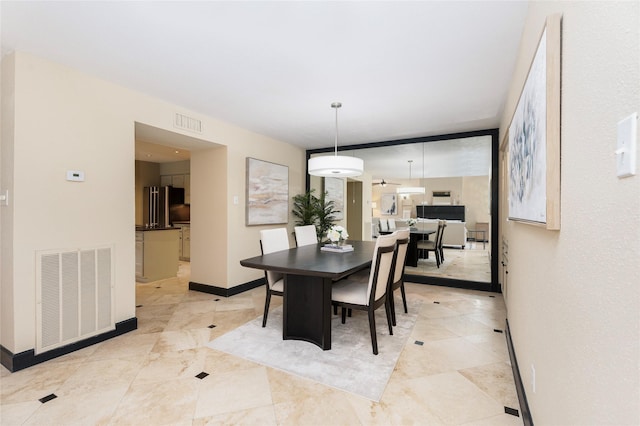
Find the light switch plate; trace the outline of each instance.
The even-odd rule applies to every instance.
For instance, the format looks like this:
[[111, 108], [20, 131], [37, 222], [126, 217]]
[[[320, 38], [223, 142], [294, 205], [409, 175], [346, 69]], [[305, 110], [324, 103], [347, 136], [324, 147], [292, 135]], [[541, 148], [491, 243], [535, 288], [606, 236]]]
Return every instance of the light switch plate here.
[[0, 193], [0, 205], [7, 206], [9, 205], [9, 191], [7, 190], [2, 190]]
[[66, 175], [66, 179], [69, 181], [82, 182], [85, 180], [85, 176], [83, 171], [77, 171], [69, 170]]
[[618, 122], [617, 129], [617, 138], [616, 161], [617, 177], [622, 178], [632, 176], [636, 174], [637, 140], [637, 129], [638, 113], [636, 112]]

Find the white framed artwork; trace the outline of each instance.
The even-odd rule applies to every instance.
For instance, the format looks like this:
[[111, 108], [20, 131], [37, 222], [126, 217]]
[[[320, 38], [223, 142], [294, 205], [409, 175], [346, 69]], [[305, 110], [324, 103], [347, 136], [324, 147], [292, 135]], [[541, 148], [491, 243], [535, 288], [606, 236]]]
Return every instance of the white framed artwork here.
[[397, 194], [391, 193], [387, 194], [381, 194], [381, 205], [380, 209], [382, 215], [397, 215]]
[[288, 186], [288, 167], [278, 164], [247, 157], [246, 162], [246, 225], [284, 224], [288, 222], [289, 201]]

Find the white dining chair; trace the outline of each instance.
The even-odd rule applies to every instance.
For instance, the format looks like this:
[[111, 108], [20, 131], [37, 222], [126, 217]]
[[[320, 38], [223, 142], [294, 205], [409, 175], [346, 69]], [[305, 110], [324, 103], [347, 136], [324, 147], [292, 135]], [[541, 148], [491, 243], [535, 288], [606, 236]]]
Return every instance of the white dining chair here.
[[295, 235], [296, 243], [298, 247], [312, 244], [317, 244], [318, 242], [317, 230], [315, 225], [311, 224], [312, 225], [296, 226], [294, 227], [294, 231]]
[[367, 311], [369, 322], [373, 353], [378, 355], [378, 349], [375, 325], [375, 310], [384, 304], [388, 323], [389, 334], [393, 335], [392, 323], [390, 307], [387, 297], [397, 252], [396, 247], [396, 238], [394, 234], [380, 236], [377, 240], [373, 255], [372, 265], [368, 283], [363, 285], [362, 281], [353, 281], [347, 278], [334, 283], [332, 287], [332, 305], [341, 307], [342, 324], [345, 324], [346, 316], [346, 311], [350, 309]]
[[[289, 239], [286, 228], [275, 228], [277, 229], [260, 230], [260, 242], [262, 255], [289, 249]], [[284, 289], [283, 273], [271, 271], [265, 271], [266, 285], [266, 296], [262, 327], [266, 326], [269, 307], [272, 295], [282, 296]]]
[[380, 219], [379, 220], [379, 224], [380, 232], [388, 232], [389, 230], [388, 226], [388, 222], [386, 218], [382, 218]]
[[390, 290], [389, 298], [392, 317], [392, 323], [395, 327], [396, 323], [395, 307], [394, 294], [395, 290], [400, 289], [405, 313], [408, 313], [407, 303], [404, 282], [404, 276], [405, 264], [407, 255], [410, 236], [410, 231], [407, 229], [397, 230], [393, 235], [396, 235], [397, 253]]
[[391, 218], [389, 218], [388, 221], [388, 230], [392, 232], [395, 231], [396, 231], [396, 224], [395, 219]]

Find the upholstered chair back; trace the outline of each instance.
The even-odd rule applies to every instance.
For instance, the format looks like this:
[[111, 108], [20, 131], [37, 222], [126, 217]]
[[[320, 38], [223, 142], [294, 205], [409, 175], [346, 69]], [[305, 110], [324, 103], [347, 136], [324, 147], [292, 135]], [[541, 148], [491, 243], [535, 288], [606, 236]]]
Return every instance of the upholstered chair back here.
[[394, 270], [393, 283], [398, 282], [402, 277], [404, 271], [404, 267], [407, 253], [410, 235], [410, 231], [407, 229], [401, 229], [403, 230], [398, 230], [394, 233], [396, 236], [398, 245], [397, 249], [397, 253], [395, 265]]
[[[267, 254], [283, 250], [289, 250], [289, 240], [286, 228], [275, 228], [277, 229], [260, 230], [260, 240], [262, 253]], [[267, 280], [270, 287], [283, 277], [282, 273], [270, 271], [266, 271]]]
[[296, 226], [294, 228], [296, 243], [298, 247], [306, 245], [314, 244], [318, 243], [317, 231], [315, 225], [311, 224], [312, 225]]
[[[393, 234], [379, 236], [376, 241], [368, 286], [369, 302], [370, 303], [381, 298], [387, 290], [393, 267], [396, 253], [395, 246], [397, 237]], [[380, 249], [391, 247], [395, 249], [384, 252]], [[373, 299], [371, 299], [371, 294], [375, 284], [375, 294]]]

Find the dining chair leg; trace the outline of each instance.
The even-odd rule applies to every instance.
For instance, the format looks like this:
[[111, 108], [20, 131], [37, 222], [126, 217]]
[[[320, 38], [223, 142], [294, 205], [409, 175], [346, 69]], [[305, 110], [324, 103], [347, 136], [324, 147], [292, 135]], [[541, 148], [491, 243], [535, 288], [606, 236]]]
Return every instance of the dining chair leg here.
[[393, 326], [396, 326], [396, 320], [395, 307], [394, 294], [392, 290], [389, 294], [390, 294], [389, 300], [390, 310], [391, 310], [392, 322]]
[[391, 311], [389, 303], [385, 303], [385, 308], [387, 319], [389, 331], [390, 336], [391, 335], [393, 335], [392, 320], [391, 315]]
[[370, 329], [372, 343], [373, 353], [374, 355], [378, 355], [378, 351], [376, 334], [375, 325], [375, 313], [371, 308], [368, 312]]
[[265, 303], [265, 307], [263, 317], [262, 328], [266, 327], [268, 313], [269, 309], [271, 294], [268, 288], [267, 289], [267, 293]]
[[[408, 313], [406, 297], [404, 283], [403, 281], [401, 284], [400, 290], [401, 288], [401, 292], [403, 303], [405, 313]], [[395, 321], [394, 324], [395, 326]]]
[[347, 309], [345, 307], [341, 307], [341, 320], [342, 324], [345, 324], [346, 318], [346, 313]]

